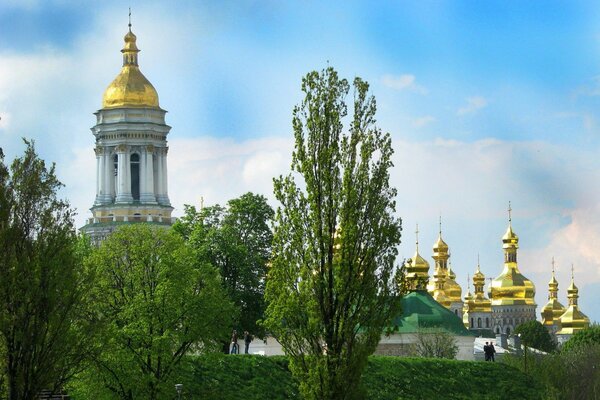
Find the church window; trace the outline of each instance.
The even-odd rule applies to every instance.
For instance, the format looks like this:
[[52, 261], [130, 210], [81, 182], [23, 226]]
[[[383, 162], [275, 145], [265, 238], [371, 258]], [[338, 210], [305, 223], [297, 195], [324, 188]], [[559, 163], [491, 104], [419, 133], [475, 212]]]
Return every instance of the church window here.
[[134, 200], [140, 200], [140, 159], [139, 154], [133, 153], [130, 158], [131, 164], [131, 190], [132, 196]]
[[506, 330], [506, 335], [510, 335], [511, 330], [510, 327], [507, 327]]
[[474, 319], [472, 316], [471, 321], [471, 325], [470, 323], [472, 329], [474, 326]]
[[500, 332], [500, 330], [497, 326], [496, 330], [496, 334], [499, 334]]
[[486, 317], [486, 328], [489, 328], [489, 319], [490, 318]]
[[478, 318], [477, 322], [477, 326], [478, 328], [482, 328], [482, 322], [481, 318]]

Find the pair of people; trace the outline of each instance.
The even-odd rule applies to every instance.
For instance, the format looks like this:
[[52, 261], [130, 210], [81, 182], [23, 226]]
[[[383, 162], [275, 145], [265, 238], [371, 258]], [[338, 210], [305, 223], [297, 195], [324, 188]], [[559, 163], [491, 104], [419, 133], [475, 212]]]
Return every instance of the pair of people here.
[[[231, 339], [231, 343], [230, 354], [239, 354], [238, 337], [237, 331], [233, 330]], [[244, 331], [245, 355], [249, 353], [249, 346], [253, 339], [252, 335], [250, 335], [248, 331]]]
[[494, 362], [495, 361], [495, 357], [494, 355], [496, 352], [493, 342], [486, 342], [483, 348], [485, 356], [485, 361], [490, 361]]

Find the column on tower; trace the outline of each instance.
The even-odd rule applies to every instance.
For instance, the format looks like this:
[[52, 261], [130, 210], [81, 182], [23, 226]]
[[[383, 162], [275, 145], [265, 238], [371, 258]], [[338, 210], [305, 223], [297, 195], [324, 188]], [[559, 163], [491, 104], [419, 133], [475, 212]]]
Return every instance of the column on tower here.
[[170, 201], [168, 195], [168, 178], [167, 163], [167, 159], [168, 147], [165, 147], [163, 155], [163, 200], [164, 198], [163, 203], [166, 205], [170, 205]]
[[101, 198], [102, 194], [101, 187], [101, 175], [103, 159], [102, 148], [97, 146], [94, 150], [96, 157], [96, 162], [97, 166], [96, 171], [96, 195], [94, 205], [98, 205], [101, 204]]
[[131, 194], [130, 171], [129, 148], [124, 145], [118, 145], [116, 149], [118, 157], [117, 191], [116, 203], [129, 203], [133, 202], [133, 198]]
[[143, 203], [149, 203], [156, 204], [156, 197], [154, 189], [154, 159], [153, 155], [154, 151], [154, 145], [149, 145], [144, 147], [143, 148], [142, 157], [141, 180], [141, 192], [140, 201]]
[[114, 202], [115, 192], [115, 175], [114, 162], [111, 156], [110, 148], [105, 148], [104, 153], [105, 162], [104, 167], [104, 171], [102, 176], [104, 183], [105, 192], [105, 196], [103, 200], [103, 204], [109, 204]]
[[158, 175], [157, 184], [157, 188], [156, 193], [158, 202], [162, 205], [170, 205], [167, 188], [168, 187], [167, 176], [167, 166], [166, 161], [167, 147], [163, 148], [157, 149], [157, 171]]

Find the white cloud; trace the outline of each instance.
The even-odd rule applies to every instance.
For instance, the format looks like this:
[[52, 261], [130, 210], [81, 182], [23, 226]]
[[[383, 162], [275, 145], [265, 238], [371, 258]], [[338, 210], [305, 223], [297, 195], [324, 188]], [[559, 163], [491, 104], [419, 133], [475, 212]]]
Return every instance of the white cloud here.
[[381, 78], [382, 82], [385, 86], [395, 90], [402, 91], [409, 91], [424, 95], [428, 93], [428, 90], [424, 87], [416, 83], [416, 77], [411, 74], [404, 74], [396, 76], [394, 75], [386, 74]]
[[426, 126], [430, 124], [436, 120], [434, 116], [429, 115], [425, 115], [427, 116], [420, 117], [413, 119], [412, 124], [413, 127], [417, 128], [421, 128]]
[[484, 97], [478, 96], [473, 96], [475, 97], [470, 97], [466, 99], [468, 104], [458, 109], [457, 115], [461, 116], [473, 113], [487, 106], [488, 102]]

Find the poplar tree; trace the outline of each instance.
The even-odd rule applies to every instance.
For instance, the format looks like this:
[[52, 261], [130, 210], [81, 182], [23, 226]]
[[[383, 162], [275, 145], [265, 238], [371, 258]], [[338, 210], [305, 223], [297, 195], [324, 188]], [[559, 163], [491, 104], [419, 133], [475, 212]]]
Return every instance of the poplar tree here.
[[37, 156], [33, 143], [25, 141], [26, 149], [23, 156], [14, 160], [9, 168], [5, 163], [0, 150], [0, 339], [2, 346], [0, 353], [0, 361], [6, 383], [8, 400], [35, 399], [43, 389], [54, 391], [59, 390], [80, 367], [93, 348], [90, 344], [94, 323], [86, 316], [87, 290], [90, 284], [89, 276], [83, 268], [81, 262], [85, 248], [85, 241], [79, 241], [73, 224], [73, 211], [67, 202], [58, 198], [57, 193], [62, 185], [56, 177], [54, 164], [49, 167]]
[[[352, 112], [349, 117], [345, 98], [351, 89], [348, 81], [340, 78], [332, 67], [319, 72], [311, 72], [302, 80], [303, 102], [294, 108], [293, 121], [295, 143], [290, 174], [274, 179], [275, 195], [281, 205], [277, 210], [274, 234], [273, 254], [266, 287], [267, 309], [264, 324], [278, 340], [289, 357], [291, 370], [300, 382], [300, 391], [305, 399], [348, 399], [364, 397], [360, 381], [368, 356], [373, 353], [392, 316], [399, 311], [399, 288], [394, 264], [401, 235], [401, 220], [394, 216], [396, 189], [390, 187], [389, 178], [393, 152], [390, 135], [375, 126], [376, 101], [368, 92], [369, 84], [358, 77], [353, 82]], [[348, 116], [350, 129], [344, 132], [344, 121]]]

